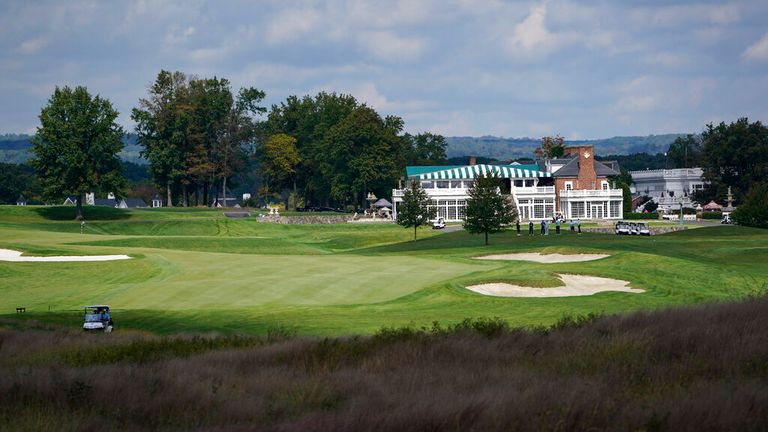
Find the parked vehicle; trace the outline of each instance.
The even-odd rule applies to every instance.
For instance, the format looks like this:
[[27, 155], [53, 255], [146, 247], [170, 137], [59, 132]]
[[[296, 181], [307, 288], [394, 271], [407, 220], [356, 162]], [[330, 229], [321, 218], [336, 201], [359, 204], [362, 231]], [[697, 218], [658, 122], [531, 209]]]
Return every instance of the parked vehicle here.
[[434, 229], [444, 229], [446, 225], [445, 222], [444, 218], [440, 217], [439, 217], [433, 222], [432, 227]]
[[83, 330], [88, 331], [102, 331], [108, 333], [112, 331], [113, 327], [113, 321], [109, 312], [110, 308], [109, 305], [91, 305], [84, 307]]
[[620, 221], [615, 224], [615, 231], [616, 235], [629, 235], [631, 234], [629, 224], [628, 222]]
[[731, 219], [730, 214], [729, 212], [723, 212], [722, 217], [721, 224], [733, 224], [733, 220]]
[[636, 225], [636, 235], [646, 236], [650, 236], [650, 230], [646, 223], [640, 222], [638, 222], [634, 225]]

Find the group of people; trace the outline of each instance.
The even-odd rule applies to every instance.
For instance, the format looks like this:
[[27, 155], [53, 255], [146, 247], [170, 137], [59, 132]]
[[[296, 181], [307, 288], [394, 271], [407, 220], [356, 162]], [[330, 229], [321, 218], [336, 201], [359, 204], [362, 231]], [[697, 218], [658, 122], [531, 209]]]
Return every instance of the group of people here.
[[[559, 235], [561, 230], [561, 223], [564, 222], [564, 218], [560, 217], [553, 217], [551, 221], [548, 219], [542, 219], [540, 223], [540, 235], [549, 235], [550, 225], [555, 224], [555, 233]], [[570, 227], [570, 232], [581, 234], [581, 221], [578, 217], [577, 219], [570, 219], [569, 223]], [[528, 224], [528, 236], [534, 236], [534, 221], [531, 219]], [[521, 234], [521, 228], [520, 221], [519, 218], [516, 222], [516, 232], [519, 237]]]

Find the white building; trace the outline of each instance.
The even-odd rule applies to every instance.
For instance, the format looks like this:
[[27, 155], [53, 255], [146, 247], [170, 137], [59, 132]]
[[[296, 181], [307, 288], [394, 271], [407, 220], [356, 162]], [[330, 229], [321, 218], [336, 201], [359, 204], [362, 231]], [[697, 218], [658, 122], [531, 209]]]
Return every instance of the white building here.
[[[551, 218], [558, 213], [567, 218], [598, 219], [619, 219], [623, 218], [622, 189], [611, 189], [606, 176], [618, 174], [615, 170], [593, 159], [590, 146], [567, 148], [567, 154], [561, 158], [550, 162], [556, 162], [554, 171], [552, 164], [510, 165], [428, 166], [411, 166], [406, 168], [406, 181], [418, 180], [432, 200], [438, 212], [437, 216], [449, 221], [463, 221], [469, 191], [476, 176], [493, 172], [503, 180], [502, 192], [514, 202], [523, 221]], [[394, 211], [393, 218], [397, 215], [398, 206], [402, 201], [404, 189], [394, 189], [393, 194]]]
[[641, 170], [630, 172], [633, 180], [631, 191], [634, 195], [649, 196], [658, 204], [661, 210], [666, 211], [677, 208], [681, 205], [689, 208], [694, 206], [691, 195], [705, 187], [706, 182], [703, 178], [703, 170], [699, 168], [682, 168], [676, 169]]

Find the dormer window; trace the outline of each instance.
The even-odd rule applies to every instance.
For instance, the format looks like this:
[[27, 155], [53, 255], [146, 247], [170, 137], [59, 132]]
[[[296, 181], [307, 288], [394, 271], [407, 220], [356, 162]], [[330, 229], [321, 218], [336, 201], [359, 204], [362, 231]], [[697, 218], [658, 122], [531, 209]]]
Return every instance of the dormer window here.
[[565, 190], [568, 191], [573, 190], [573, 182], [571, 181], [566, 181], [565, 184]]
[[602, 181], [601, 184], [601, 189], [605, 191], [609, 190], [609, 185], [607, 181]]

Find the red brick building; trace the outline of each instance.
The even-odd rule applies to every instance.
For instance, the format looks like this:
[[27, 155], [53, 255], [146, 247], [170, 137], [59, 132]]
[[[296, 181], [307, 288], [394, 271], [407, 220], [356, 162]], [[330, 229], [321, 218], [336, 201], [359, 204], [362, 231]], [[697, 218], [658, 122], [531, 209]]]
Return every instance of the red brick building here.
[[608, 177], [620, 174], [617, 163], [612, 161], [595, 161], [594, 156], [594, 147], [590, 145], [566, 147], [563, 157], [541, 162], [542, 167], [553, 174], [556, 196], [556, 210], [567, 218], [600, 219], [620, 219], [624, 216], [622, 202], [623, 196], [622, 189], [612, 189]]

